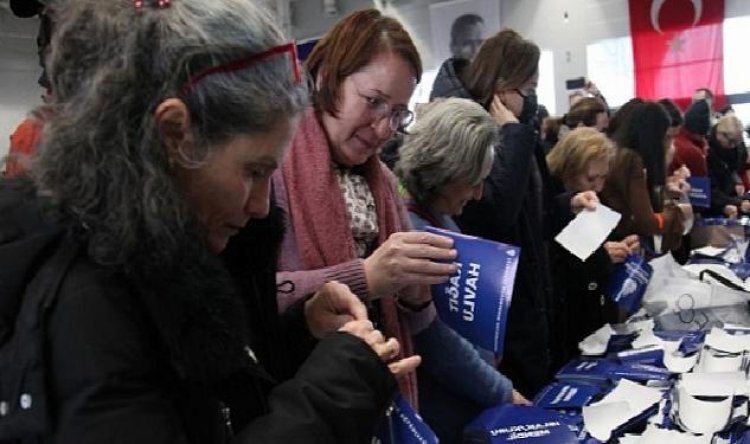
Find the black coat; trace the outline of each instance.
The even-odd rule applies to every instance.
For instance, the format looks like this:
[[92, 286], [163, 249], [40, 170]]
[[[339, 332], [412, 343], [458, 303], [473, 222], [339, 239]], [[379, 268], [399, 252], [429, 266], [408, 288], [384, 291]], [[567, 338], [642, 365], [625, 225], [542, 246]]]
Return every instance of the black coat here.
[[708, 174], [711, 181], [711, 203], [710, 214], [717, 215], [724, 215], [724, 206], [733, 204], [739, 208], [743, 197], [737, 195], [734, 185], [742, 183], [740, 175], [744, 171], [744, 167], [748, 157], [747, 149], [743, 142], [733, 149], [724, 149], [716, 138], [716, 125], [711, 130], [708, 140], [708, 153], [706, 159]]
[[[468, 202], [461, 215], [454, 218], [464, 233], [519, 246], [521, 251], [508, 319], [503, 358], [499, 369], [513, 381], [515, 388], [528, 397], [533, 395], [549, 381], [550, 365], [550, 333], [552, 294], [547, 242], [552, 233], [559, 232], [569, 212], [570, 194], [554, 195], [549, 184], [549, 176], [543, 151], [531, 126], [518, 123], [507, 123], [501, 129], [501, 140], [489, 175], [485, 181], [481, 200]], [[459, 97], [472, 99], [459, 77], [463, 63], [450, 59], [441, 66], [430, 97]]]
[[0, 441], [75, 443], [239, 443], [346, 442], [369, 443], [375, 425], [395, 392], [396, 384], [387, 367], [361, 339], [340, 332], [323, 338], [292, 379], [280, 384], [297, 366], [288, 341], [300, 343], [305, 324], [301, 317], [282, 322], [276, 313], [274, 263], [282, 225], [276, 217], [259, 223], [233, 239], [223, 258], [227, 266], [211, 253], [183, 258], [177, 269], [157, 276], [151, 273], [98, 265], [85, 252], [85, 237], [70, 223], [48, 223], [31, 188], [6, 181], [0, 183], [0, 302], [3, 315], [0, 327], [0, 402]]

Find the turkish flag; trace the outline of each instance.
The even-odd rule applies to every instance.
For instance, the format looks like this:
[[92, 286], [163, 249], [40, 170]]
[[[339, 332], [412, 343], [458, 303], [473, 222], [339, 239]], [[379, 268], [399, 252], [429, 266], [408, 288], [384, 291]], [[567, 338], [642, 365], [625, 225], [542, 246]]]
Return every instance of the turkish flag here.
[[718, 108], [724, 105], [723, 45], [722, 24], [724, 17], [724, 0], [629, 0], [629, 9], [634, 61], [636, 96], [646, 99], [672, 98], [684, 109], [688, 106], [695, 89], [705, 87], [710, 88], [715, 95], [714, 107]]

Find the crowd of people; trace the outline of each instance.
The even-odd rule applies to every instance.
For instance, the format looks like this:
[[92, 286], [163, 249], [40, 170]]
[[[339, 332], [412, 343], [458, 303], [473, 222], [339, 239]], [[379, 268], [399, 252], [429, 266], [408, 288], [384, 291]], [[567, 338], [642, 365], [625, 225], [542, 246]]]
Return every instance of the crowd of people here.
[[[44, 9], [56, 26], [45, 55], [46, 101], [14, 137], [4, 176], [0, 181], [0, 303], [0, 441], [72, 443], [124, 442], [267, 443], [369, 443], [397, 393], [414, 407], [444, 443], [460, 443], [463, 427], [484, 409], [503, 403], [528, 404], [564, 362], [578, 354], [577, 343], [604, 324], [621, 320], [624, 314], [602, 293], [615, 265], [642, 251], [679, 251], [697, 213], [735, 217], [749, 212], [747, 160], [740, 120], [730, 112], [714, 121], [710, 92], [702, 88], [684, 116], [672, 101], [633, 99], [614, 112], [590, 81], [585, 94], [574, 96], [564, 117], [542, 117], [536, 95], [540, 47], [508, 28], [482, 39], [483, 23], [476, 15], [464, 18], [465, 31], [452, 31], [453, 56], [442, 64], [428, 103], [414, 112], [407, 106], [424, 70], [419, 52], [403, 24], [373, 8], [354, 12], [333, 25], [300, 67], [295, 48], [268, 13], [251, 0], [144, 0], [113, 2], [82, 0]], [[502, 357], [473, 345], [439, 318], [429, 289], [457, 273], [452, 238], [423, 231], [429, 225], [521, 247]], [[623, 216], [609, 239], [584, 262], [551, 240], [578, 214], [604, 204]], [[711, 177], [711, 208], [694, 209], [686, 199], [690, 174]]]

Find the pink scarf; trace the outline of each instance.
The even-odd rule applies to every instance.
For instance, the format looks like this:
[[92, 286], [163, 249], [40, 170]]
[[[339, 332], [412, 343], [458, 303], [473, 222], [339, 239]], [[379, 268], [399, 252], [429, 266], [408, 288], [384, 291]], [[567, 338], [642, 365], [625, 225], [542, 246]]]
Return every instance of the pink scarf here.
[[[308, 107], [294, 139], [292, 148], [282, 167], [282, 173], [288, 196], [289, 211], [303, 267], [309, 271], [339, 264], [357, 258], [344, 198], [333, 168], [327, 138], [316, 116], [313, 107]], [[373, 155], [364, 165], [366, 179], [375, 201], [379, 231], [378, 245], [383, 244], [390, 234], [405, 230], [399, 205], [400, 201], [385, 166]], [[385, 335], [396, 337], [402, 346], [402, 356], [413, 355], [413, 347], [408, 328], [399, 317], [394, 297], [389, 295], [380, 299]], [[416, 382], [414, 373], [399, 379], [401, 392], [413, 405], [417, 407]]]

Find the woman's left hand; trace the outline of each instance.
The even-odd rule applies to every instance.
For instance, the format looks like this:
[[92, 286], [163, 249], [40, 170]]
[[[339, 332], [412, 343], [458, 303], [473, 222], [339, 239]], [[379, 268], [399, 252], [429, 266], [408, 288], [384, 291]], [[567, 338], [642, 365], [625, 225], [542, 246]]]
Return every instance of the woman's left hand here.
[[327, 333], [339, 330], [342, 326], [351, 321], [368, 319], [366, 306], [350, 290], [346, 285], [333, 281], [326, 284], [311, 298], [305, 302], [304, 311], [308, 328], [314, 337], [320, 338]]
[[585, 191], [575, 194], [571, 199], [570, 205], [573, 212], [576, 213], [580, 212], [583, 209], [594, 210], [599, 202], [599, 199], [594, 191]]
[[519, 392], [514, 389], [512, 392], [512, 396], [511, 400], [512, 404], [516, 405], [520, 405], [529, 406], [533, 404], [527, 399]]
[[626, 245], [628, 249], [630, 254], [635, 254], [639, 252], [640, 248], [640, 239], [638, 235], [633, 234], [626, 237], [621, 241]]

